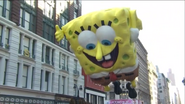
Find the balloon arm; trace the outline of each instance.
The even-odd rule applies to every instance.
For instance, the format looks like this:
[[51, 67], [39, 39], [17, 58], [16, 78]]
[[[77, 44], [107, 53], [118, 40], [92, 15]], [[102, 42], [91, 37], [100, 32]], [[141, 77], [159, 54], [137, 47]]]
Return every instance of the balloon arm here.
[[59, 41], [64, 37], [64, 33], [63, 32], [59, 27], [58, 25], [55, 26], [56, 30], [55, 35], [57, 41]]

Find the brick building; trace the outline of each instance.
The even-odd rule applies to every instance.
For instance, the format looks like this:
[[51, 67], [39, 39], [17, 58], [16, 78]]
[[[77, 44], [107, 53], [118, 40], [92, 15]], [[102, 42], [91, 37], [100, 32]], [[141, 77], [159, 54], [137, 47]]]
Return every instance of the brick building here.
[[104, 91], [104, 87], [100, 85], [96, 84], [93, 82], [92, 81], [90, 78], [90, 76], [86, 75], [85, 74], [83, 70], [82, 71], [83, 76], [84, 74], [85, 86], [85, 94], [84, 96], [86, 101], [91, 103], [92, 104], [104, 104], [105, 99], [106, 95], [106, 93]]
[[54, 36], [55, 30], [55, 26], [57, 23], [60, 27], [68, 22], [73, 19], [81, 15], [81, 2], [77, 0], [72, 1], [70, 0], [0, 0], [0, 68], [0, 103], [13, 104], [18, 103], [31, 104], [29, 103], [38, 104], [45, 104], [68, 103], [69, 98], [76, 96], [79, 89], [82, 88], [79, 92], [80, 97], [84, 98], [84, 76], [81, 75], [81, 67], [76, 57], [72, 53], [68, 51], [69, 47], [67, 40], [64, 39], [59, 42], [56, 41]]

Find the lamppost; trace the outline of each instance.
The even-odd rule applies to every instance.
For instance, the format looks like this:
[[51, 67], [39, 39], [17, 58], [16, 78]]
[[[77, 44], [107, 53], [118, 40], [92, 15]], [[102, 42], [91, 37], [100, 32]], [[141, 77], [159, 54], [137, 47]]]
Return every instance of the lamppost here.
[[78, 104], [79, 98], [79, 91], [83, 89], [81, 84], [79, 87], [78, 87], [75, 83], [73, 88], [75, 89], [75, 96], [76, 94], [76, 89], [77, 91], [77, 104]]

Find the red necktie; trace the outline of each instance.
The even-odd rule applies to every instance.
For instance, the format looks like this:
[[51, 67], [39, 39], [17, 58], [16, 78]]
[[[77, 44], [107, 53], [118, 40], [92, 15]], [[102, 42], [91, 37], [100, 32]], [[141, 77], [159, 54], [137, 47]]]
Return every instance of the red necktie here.
[[111, 81], [113, 81], [117, 80], [117, 76], [112, 72], [109, 73], [109, 74]]

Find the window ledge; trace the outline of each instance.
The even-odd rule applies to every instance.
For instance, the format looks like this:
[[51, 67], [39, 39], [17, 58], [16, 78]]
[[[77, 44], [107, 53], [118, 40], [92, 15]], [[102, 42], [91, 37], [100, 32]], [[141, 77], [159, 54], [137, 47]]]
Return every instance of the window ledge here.
[[46, 63], [42, 63], [43, 66], [49, 68], [49, 69], [53, 69], [54, 71], [54, 66], [51, 65]]
[[35, 62], [35, 60], [34, 59], [23, 55], [19, 55], [20, 58], [26, 59], [30, 61]]
[[29, 89], [25, 88], [13, 87], [4, 85], [0, 85], [0, 89], [8, 89], [18, 91], [23, 91], [33, 93], [43, 94], [50, 95], [55, 95], [55, 94], [51, 92], [47, 92], [38, 90]]
[[69, 72], [63, 69], [58, 70], [67, 74], [69, 74]]
[[9, 50], [4, 48], [0, 47], [0, 50], [6, 53], [9, 53]]

